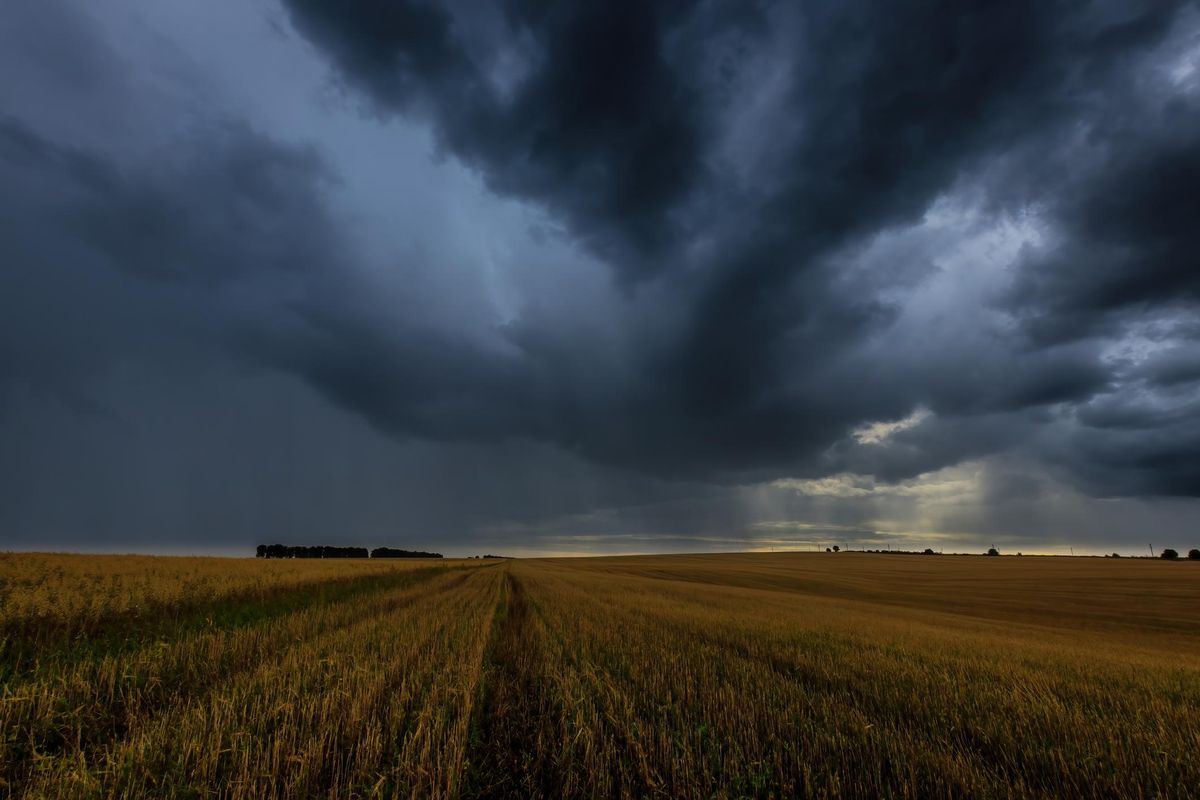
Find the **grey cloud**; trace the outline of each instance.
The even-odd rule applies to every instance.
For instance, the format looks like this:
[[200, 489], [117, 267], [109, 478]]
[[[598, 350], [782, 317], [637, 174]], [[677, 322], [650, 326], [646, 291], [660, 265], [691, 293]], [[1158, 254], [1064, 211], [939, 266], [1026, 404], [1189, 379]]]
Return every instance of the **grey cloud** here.
[[618, 3], [565, 9], [535, 2], [506, 4], [499, 35], [534, 42], [526, 59], [534, 63], [510, 97], [501, 96], [476, 58], [502, 47], [502, 43], [475, 38], [470, 53], [463, 29], [471, 27], [472, 10], [457, 16], [449, 9], [421, 2], [359, 3], [337, 6], [300, 0], [287, 4], [296, 27], [330, 55], [347, 81], [362, 86], [378, 107], [425, 114], [435, 121], [440, 140], [451, 152], [480, 169], [492, 189], [545, 203], [568, 222], [574, 234], [628, 275], [651, 269], [680, 237], [673, 214], [703, 174], [700, 99], [667, 59], [665, 40], [688, 19], [682, 9], [662, 9], [644, 3]]
[[48, 141], [13, 119], [0, 120], [0, 157], [40, 194], [57, 186], [61, 201], [46, 210], [65, 229], [107, 257], [114, 268], [128, 270], [154, 280], [217, 282], [254, 271], [301, 270], [318, 258], [329, 259], [329, 253], [318, 254], [332, 235], [318, 200], [322, 182], [331, 178], [314, 152], [279, 145], [247, 129], [224, 125], [200, 131], [175, 143], [177, 161], [163, 165], [123, 167], [104, 156]]
[[[238, 543], [259, 524], [316, 533], [344, 517], [375, 531], [400, 518], [442, 537], [529, 536], [550, 546], [602, 535], [617, 541], [757, 541], [756, 523], [813, 525], [881, 542], [875, 513], [917, 521], [925, 496], [909, 487], [965, 464], [988, 463], [973, 530], [1095, 517], [1063, 508], [1083, 497], [1199, 496], [1196, 343], [1196, 86], [1185, 74], [1200, 22], [1194, 3], [905, 3], [886, 12], [861, 2], [794, 8], [782, 4], [630, 3], [567, 6], [514, 0], [482, 11], [459, 3], [285, 1], [284, 59], [324, 59], [359, 115], [324, 96], [228, 112], [200, 64], [178, 65], [169, 45], [60, 1], [20, 7], [0, 58], [0, 240], [7, 257], [0, 320], [0, 426], [16, 445], [0, 464], [16, 503], [0, 521], [18, 530], [79, 525], [43, 488], [78, 440], [96, 453], [63, 474], [73, 496], [111, 532], [133, 516], [133, 529], [229, 527]], [[473, 190], [486, 199], [466, 229], [422, 230], [430, 217], [395, 212], [424, 202], [426, 181], [466, 171], [438, 202], [453, 210]], [[796, 497], [770, 483], [779, 478], [819, 480], [848, 473], [880, 499]], [[414, 148], [424, 132], [448, 162], [416, 179], [372, 148]], [[496, 219], [535, 219], [543, 234], [493, 230]], [[869, 442], [860, 426], [906, 419], [924, 413]], [[1042, 522], [1020, 518], [1021, 503], [1046, 509]], [[378, 162], [378, 186], [359, 185]], [[384, 222], [357, 217], [370, 204]]]
[[[915, 3], [903, 13], [876, 14], [852, 4], [789, 15], [771, 8], [720, 21], [706, 5], [608, 6], [603, 12], [512, 4], [491, 35], [531, 41], [526, 69], [506, 96], [488, 82], [487, 48], [465, 46], [471, 24], [453, 9], [421, 4], [332, 7], [290, 2], [297, 29], [327, 53], [342, 76], [382, 108], [429, 117], [449, 151], [480, 171], [491, 188], [541, 203], [624, 279], [639, 275], [663, 287], [664, 303], [680, 310], [627, 355], [635, 368], [613, 403], [597, 409], [577, 402], [544, 364], [564, 427], [544, 434], [594, 459], [660, 474], [742, 480], [763, 474], [820, 470], [823, 453], [865, 420], [900, 418], [921, 404], [945, 416], [1012, 413], [1079, 402], [1115, 389], [1115, 378], [1092, 343], [1028, 344], [1011, 335], [982, 352], [950, 346], [948, 353], [876, 353], [876, 363], [862, 358], [860, 344], [887, 332], [897, 313], [890, 301], [840, 290], [835, 253], [859, 240], [916, 220], [965, 173], [1006, 161], [1006, 173], [1041, 167], [1037, 153], [1089, 123], [1102, 148], [1120, 154], [1114, 175], [1098, 168], [1049, 212], [1068, 247], [1094, 247], [1089, 234], [1102, 227], [1124, 238], [1111, 249], [1137, 252], [1157, 265], [1128, 290], [1070, 277], [1078, 258], [1054, 270], [1019, 303], [1023, 318], [1055, 304], [1056, 286], [1070, 303], [1101, 293], [1180, 303], [1188, 295], [1176, 253], [1188, 253], [1186, 200], [1172, 186], [1187, 186], [1188, 136], [1166, 117], [1144, 134], [1106, 126], [1105, 92], [1127, 93], [1129, 78], [1180, 27], [1194, 23], [1185, 4], [1097, 5], [1050, 10], [1040, 3], [944, 8], [935, 3]], [[761, 47], [782, 36], [797, 54], [778, 115], [795, 120], [769, 142], [778, 172], [763, 189], [745, 185], [713, 156], [723, 119], [739, 109], [722, 87], [750, 62], [714, 30]], [[992, 175], [1002, 205], [1043, 202], [1043, 187]], [[540, 330], [517, 322], [517, 341], [536, 360]], [[719, 51], [725, 60], [718, 76], [697, 68], [701, 54]], [[1153, 162], [1145, 190], [1115, 191]], [[1000, 446], [982, 433], [968, 452]], [[707, 242], [700, 253], [686, 247], [687, 235]], [[948, 463], [922, 458], [923, 470]]]
[[1184, 385], [1200, 381], [1200, 348], [1192, 346], [1178, 346], [1156, 354], [1138, 367], [1137, 374], [1145, 380], [1154, 384], [1167, 387]]
[[1086, 173], [1051, 203], [1058, 241], [1048, 253], [1039, 254], [1026, 264], [1013, 301], [1028, 319], [1031, 332], [1043, 341], [1081, 336], [1114, 320], [1122, 312], [1165, 306], [1190, 309], [1200, 301], [1196, 255], [1200, 248], [1194, 221], [1200, 213], [1194, 189], [1200, 177], [1200, 154], [1195, 144], [1200, 132], [1200, 117], [1194, 101], [1189, 106], [1168, 100], [1107, 132], [1100, 120], [1091, 145], [1098, 153], [1079, 153], [1080, 160], [1097, 159]]

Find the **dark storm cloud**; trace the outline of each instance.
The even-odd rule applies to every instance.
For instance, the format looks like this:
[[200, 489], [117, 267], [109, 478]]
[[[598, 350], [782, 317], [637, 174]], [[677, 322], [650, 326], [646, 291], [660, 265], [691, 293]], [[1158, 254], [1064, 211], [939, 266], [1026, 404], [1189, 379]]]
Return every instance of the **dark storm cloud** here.
[[[543, 203], [568, 222], [573, 234], [603, 256], [627, 279], [658, 270], [687, 232], [680, 217], [705, 176], [704, 152], [708, 109], [693, 76], [669, 59], [674, 55], [695, 64], [710, 54], [697, 37], [711, 34], [716, 21], [738, 29], [760, 21], [752, 10], [723, 18], [679, 4], [659, 6], [633, 2], [586, 4], [570, 7], [538, 2], [512, 2], [494, 19], [474, 8], [452, 9], [418, 2], [330, 4], [300, 0], [287, 4], [297, 28], [329, 53], [348, 82], [362, 86], [378, 107], [432, 116], [444, 147], [480, 170], [493, 190]], [[497, 83], [516, 82], [508, 91]]]
[[1145, 86], [1130, 85], [1124, 113], [1097, 120], [1088, 142], [1082, 143], [1076, 157], [1090, 166], [1048, 204], [1054, 232], [1051, 246], [1023, 261], [1010, 301], [1030, 340], [1038, 344], [1139, 332], [1151, 354], [1132, 365], [1118, 359], [1108, 365], [1113, 386], [1078, 408], [1073, 427], [1048, 457], [1080, 476], [1092, 492], [1105, 495], [1152, 494], [1195, 496], [1200, 494], [1200, 476], [1194, 455], [1200, 447], [1200, 383], [1195, 361], [1200, 345], [1194, 321], [1200, 317], [1200, 235], [1193, 220], [1200, 218], [1196, 187], [1200, 178], [1200, 108], [1194, 96], [1187, 102], [1144, 96]]
[[[651, 328], [629, 355], [633, 371], [604, 407], [591, 406], [559, 381], [566, 373], [542, 358], [538, 337], [558, 335], [519, 320], [509, 330], [555, 399], [548, 412], [561, 426], [538, 426], [511, 414], [508, 425], [518, 434], [537, 432], [584, 455], [654, 473], [744, 479], [777, 471], [820, 472], [839, 460], [825, 452], [862, 422], [902, 418], [920, 405], [945, 418], [962, 438], [953, 448], [934, 440], [916, 448], [919, 458], [881, 456], [893, 478], [1003, 446], [989, 432], [1006, 413], [1005, 428], [1028, 435], [1057, 416], [1042, 410], [1121, 391], [1120, 377], [1079, 325], [1102, 324], [1108, 311], [1139, 303], [1189, 309], [1194, 306], [1194, 105], [1156, 90], [1137, 101], [1150, 115], [1120, 125], [1116, 114], [1140, 91], [1130, 75], [1142, 74], [1172, 36], [1186, 36], [1196, 26], [1190, 4], [909, 3], [884, 13], [860, 2], [797, 11], [766, 7], [724, 18], [705, 3], [571, 5], [508, 3], [499, 18], [480, 21], [460, 9], [425, 3], [286, 4], [299, 31], [327, 53], [343, 79], [379, 107], [431, 119], [445, 148], [480, 172], [491, 188], [542, 205], [625, 280], [661, 295], [675, 322]], [[861, 347], [885, 332], [898, 311], [869, 281], [850, 293], [840, 282], [840, 253], [872, 235], [916, 222], [970, 173], [983, 175], [993, 209], [1048, 206], [1057, 242], [1052, 253], [1036, 255], [1012, 295], [1018, 318], [1061, 325], [1077, 317], [1071, 332], [1031, 341], [1002, 332], [980, 350], [952, 343], [864, 356]], [[389, 425], [388, 389], [321, 379], [340, 400]], [[1081, 129], [1098, 155], [1080, 160], [1068, 181], [1045, 187], [1035, 175], [1056, 173], [1044, 154], [1067, 148]], [[769, 130], [733, 131], [755, 93], [770, 78], [758, 52], [783, 53], [769, 66], [781, 88], [767, 96]], [[1132, 457], [1129, 470], [1144, 474], [1132, 491], [1155, 491], [1155, 463]], [[1178, 489], [1177, 469], [1167, 468], [1163, 490]]]
[[1143, 363], [1138, 371], [1143, 378], [1154, 385], [1166, 387], [1183, 386], [1200, 381], [1200, 348], [1192, 347], [1176, 347], [1162, 352]]
[[178, 144], [177, 160], [164, 165], [124, 169], [101, 155], [47, 141], [15, 119], [0, 118], [0, 159], [27, 181], [35, 194], [55, 195], [59, 204], [47, 209], [59, 225], [107, 257], [113, 267], [156, 280], [215, 283], [254, 271], [302, 270], [317, 260], [329, 260], [324, 241], [332, 236], [318, 199], [322, 183], [331, 177], [313, 151], [281, 146], [249, 130], [229, 125], [197, 131]]
[[[361, 258], [340, 233], [321, 196], [333, 177], [314, 151], [277, 143], [243, 126], [223, 125], [198, 130], [172, 143], [174, 158], [165, 164], [124, 166], [103, 154], [51, 142], [12, 118], [0, 122], [0, 173], [11, 188], [21, 190], [19, 204], [10, 205], [6, 239], [15, 257], [27, 268], [17, 273], [12, 298], [47, 290], [42, 282], [63, 280], [35, 269], [47, 230], [70, 232], [71, 258], [97, 259], [104, 268], [152, 285], [177, 286], [182, 294], [167, 294], [157, 301], [182, 305], [204, 330], [193, 332], [205, 347], [228, 350], [243, 359], [301, 375], [318, 391], [365, 414], [388, 432], [451, 440], [487, 439], [516, 434], [552, 438], [551, 421], [521, 365], [459, 338], [394, 319], [385, 327], [362, 320], [370, 311], [361, 300], [338, 290]], [[71, 350], [95, 333], [68, 318], [56, 321], [48, 339], [62, 338], [64, 362], [55, 361], [53, 348], [42, 346], [44, 360], [22, 359], [0, 375], [0, 383], [23, 377], [64, 396], [83, 397], [66, 388], [103, 367], [75, 359]], [[8, 318], [6, 341], [29, 342], [48, 321], [13, 312]], [[132, 307], [155, 300], [141, 291], [125, 299]], [[124, 356], [151, 346], [124, 342], [117, 346]], [[137, 336], [135, 323], [110, 334]]]
[[1077, 337], [1117, 318], [1120, 312], [1165, 306], [1192, 307], [1200, 300], [1200, 233], [1193, 221], [1200, 218], [1200, 202], [1196, 188], [1200, 183], [1200, 109], [1195, 104], [1167, 103], [1158, 108], [1132, 98], [1132, 116], [1099, 121], [1090, 141], [1081, 145], [1076, 157], [1085, 163], [1094, 158], [1097, 167], [1081, 176], [1051, 206], [1058, 242], [1051, 252], [1030, 259], [1013, 300], [1027, 314], [1032, 332], [1041, 339]]
[[[454, 3], [282, 0], [281, 8], [216, 4], [210, 16], [155, 5], [99, 19], [81, 2], [17, 3], [0, 32], [0, 427], [0, 527], [35, 541], [41, 528], [150, 538], [167, 528], [200, 542], [213, 530], [240, 546], [257, 532], [385, 531], [403, 520], [433, 534], [410, 544], [439, 550], [439, 536], [530, 537], [548, 548], [686, 541], [713, 547], [779, 535], [879, 537], [919, 519], [947, 473], [954, 491], [983, 497], [965, 526], [1054, 526], [1022, 515], [1022, 502], [1053, 509], [1063, 485], [1097, 496], [1200, 496], [1200, 348], [1196, 182], [1200, 175], [1200, 13], [1194, 3], [825, 3]], [[258, 13], [282, 17], [269, 43], [245, 32]], [[314, 91], [325, 74], [335, 75], [336, 98]], [[1145, 508], [1124, 500], [1129, 529]], [[1088, 527], [1102, 512], [1063, 517]], [[426, 134], [444, 161], [428, 165]]]
[[171, 371], [187, 369], [196, 352], [224, 350], [239, 330], [277, 326], [286, 316], [283, 276], [293, 284], [299, 274], [309, 281], [337, 259], [338, 237], [317, 197], [329, 176], [311, 151], [280, 145], [241, 126], [218, 126], [175, 139], [171, 147], [176, 160], [160, 165], [124, 164], [109, 154], [49, 140], [12, 117], [0, 119], [0, 178], [7, 190], [0, 198], [0, 230], [8, 262], [0, 355], [0, 388], [11, 388], [18, 382], [82, 408], [98, 408], [87, 387], [125, 362], [157, 363]]

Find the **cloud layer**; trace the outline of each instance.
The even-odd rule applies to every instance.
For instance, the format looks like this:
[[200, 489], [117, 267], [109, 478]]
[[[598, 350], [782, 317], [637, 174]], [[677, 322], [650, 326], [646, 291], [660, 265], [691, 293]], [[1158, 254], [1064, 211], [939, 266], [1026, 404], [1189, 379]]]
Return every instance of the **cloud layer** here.
[[[122, 528], [135, 544], [161, 534], [183, 546], [226, 524], [230, 544], [262, 528], [422, 530], [413, 547], [489, 538], [517, 547], [566, 535], [589, 537], [687, 536], [753, 543], [766, 530], [979, 535], [1084, 536], [1107, 501], [1173, 527], [1200, 494], [1200, 303], [1197, 181], [1200, 164], [1200, 13], [1194, 3], [906, 3], [883, 14], [868, 2], [799, 9], [779, 4], [505, 2], [481, 11], [461, 3], [280, 1], [243, 8], [219, 5], [202, 19], [129, 1], [100, 21], [80, 3], [20, 3], [0, 35], [0, 240], [7, 255], [0, 318], [0, 429], [13, 445], [0, 462], [9, 512], [0, 516], [19, 544], [49, 529], [65, 541], [102, 543]], [[342, 491], [310, 515], [278, 511], [301, 488], [317, 495], [331, 441], [343, 441]], [[967, 471], [974, 511], [958, 513], [919, 489]], [[121, 444], [123, 436], [174, 444], [168, 453]], [[60, 492], [78, 498], [78, 513], [49, 508]], [[86, 439], [96, 462], [66, 465]], [[103, 507], [111, 520], [88, 532]]]
[[[878, 458], [892, 477], [905, 477], [998, 447], [988, 432], [999, 425], [1044, 440], [1043, 425], [1070, 435], [1063, 446], [1088, 463], [1097, 449], [1120, 453], [1095, 409], [1137, 396], [1170, 402], [1154, 383], [1131, 376], [1110, 350], [1155, 316], [1170, 345], [1187, 348], [1196, 298], [1195, 184], [1197, 139], [1195, 8], [1094, 4], [1051, 11], [1039, 3], [947, 7], [920, 1], [885, 15], [855, 2], [824, 10], [744, 9], [735, 17], [705, 4], [610, 4], [582, 10], [513, 2], [488, 22], [422, 3], [324, 5], [295, 0], [287, 4], [296, 28], [327, 55], [344, 84], [383, 111], [429, 119], [444, 149], [480, 173], [491, 190], [542, 206], [626, 285], [642, 328], [605, 384], [615, 396], [591, 403], [545, 341], [561, 334], [523, 318], [507, 332], [524, 356], [514, 380], [556, 400], [529, 419], [512, 413], [511, 432], [548, 438], [593, 458], [651, 472], [734, 479], [763, 470], [820, 472]], [[1016, 221], [1031, 229], [1016, 248], [1010, 273], [993, 279], [990, 297], [946, 297], [940, 320], [925, 320], [921, 332], [932, 341], [891, 348], [885, 341], [939, 270], [937, 249], [879, 253], [872, 265], [855, 264], [859, 251], [881, 235], [919, 235], [938, 203], [984, 227]], [[1186, 412], [1169, 436], [1142, 444], [1110, 469], [1129, 473], [1125, 487], [1081, 468], [1076, 475], [1104, 492], [1196, 494], [1200, 483], [1184, 462], [1198, 442]], [[904, 418], [920, 406], [936, 415], [904, 438], [911, 453], [856, 453], [846, 434], [859, 424]], [[1146, 405], [1147, 418], [1126, 425], [1162, 425], [1162, 416]], [[491, 395], [524, 411], [530, 399]], [[953, 319], [957, 302], [972, 306], [966, 319]], [[352, 390], [344, 401], [366, 405]], [[953, 268], [984, 273], [976, 263]]]

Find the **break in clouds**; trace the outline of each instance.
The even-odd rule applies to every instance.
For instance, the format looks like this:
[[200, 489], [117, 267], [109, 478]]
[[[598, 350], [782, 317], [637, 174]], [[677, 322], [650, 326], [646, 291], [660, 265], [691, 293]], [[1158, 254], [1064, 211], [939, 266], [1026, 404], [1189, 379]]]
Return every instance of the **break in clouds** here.
[[1192, 543], [1200, 482], [1200, 16], [1196, 3], [606, 3], [228, 2], [201, 4], [16, 0], [0, 14], [0, 546], [39, 548], [239, 551], [265, 540], [393, 544], [446, 551], [573, 552], [809, 547], [818, 543], [1101, 550]]

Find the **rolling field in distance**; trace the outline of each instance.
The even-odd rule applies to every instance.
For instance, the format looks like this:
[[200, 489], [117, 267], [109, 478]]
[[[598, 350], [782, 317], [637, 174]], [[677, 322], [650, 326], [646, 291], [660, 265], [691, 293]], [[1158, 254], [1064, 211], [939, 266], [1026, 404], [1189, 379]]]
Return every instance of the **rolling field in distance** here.
[[0, 564], [0, 797], [952, 797], [1192, 797], [1200, 786], [1200, 564], [1149, 560], [781, 553], [486, 561], [259, 560], [5, 554]]

